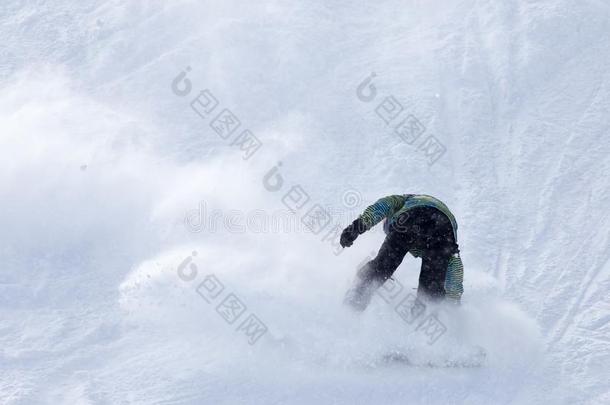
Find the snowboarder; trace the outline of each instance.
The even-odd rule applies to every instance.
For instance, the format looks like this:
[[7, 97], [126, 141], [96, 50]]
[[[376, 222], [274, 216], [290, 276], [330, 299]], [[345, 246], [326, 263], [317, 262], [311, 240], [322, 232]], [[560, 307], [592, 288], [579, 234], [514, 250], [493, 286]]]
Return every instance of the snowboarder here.
[[391, 277], [402, 261], [408, 251], [415, 257], [422, 257], [422, 262], [417, 293], [418, 297], [433, 300], [447, 299], [454, 303], [459, 303], [463, 290], [463, 267], [459, 254], [457, 239], [457, 222], [445, 204], [432, 196], [407, 194], [388, 196], [380, 199], [372, 205], [365, 209], [364, 213], [343, 231], [340, 240], [341, 247], [350, 247], [357, 237], [383, 220], [386, 237], [375, 258], [367, 263], [359, 269], [354, 287], [346, 294], [345, 303], [357, 310], [363, 311], [368, 305], [374, 293], [387, 279]]

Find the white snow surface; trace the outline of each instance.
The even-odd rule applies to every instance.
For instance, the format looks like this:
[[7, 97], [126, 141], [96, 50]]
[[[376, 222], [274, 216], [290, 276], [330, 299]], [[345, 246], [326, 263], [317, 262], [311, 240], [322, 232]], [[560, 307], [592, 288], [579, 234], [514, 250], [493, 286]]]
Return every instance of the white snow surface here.
[[[610, 187], [610, 4], [607, 0], [318, 1], [189, 1], [57, 0], [52, 2], [7, 0], [0, 5], [0, 401], [5, 404], [582, 404], [610, 404]], [[461, 308], [426, 307], [447, 329], [433, 344], [377, 295], [366, 312], [356, 316], [341, 305], [358, 265], [381, 245], [383, 232], [371, 230], [338, 256], [323, 232], [313, 235], [300, 222], [316, 203], [332, 214], [332, 224], [346, 225], [378, 197], [399, 193], [423, 193], [437, 196], [453, 210], [459, 223], [458, 237], [465, 267], [465, 291]], [[376, 112], [378, 105], [391, 96], [426, 127], [421, 139], [409, 145]], [[224, 107], [242, 122], [236, 133], [224, 140], [209, 125]], [[407, 257], [395, 274], [406, 294], [418, 285], [419, 260]], [[216, 307], [231, 292], [248, 308], [232, 325], [224, 321]], [[252, 345], [239, 325], [251, 313], [267, 325], [267, 332]], [[219, 102], [212, 115], [200, 117], [190, 104], [206, 88]], [[246, 128], [263, 144], [248, 160], [233, 139]], [[292, 215], [284, 206], [286, 192], [299, 185], [311, 199]], [[432, 134], [447, 150], [432, 166], [418, 144]], [[448, 361], [466, 359], [479, 346], [488, 354], [481, 367], [438, 367]], [[226, 288], [207, 303], [196, 290], [212, 273]], [[181, 97], [172, 90], [172, 81], [189, 66], [190, 93]], [[385, 364], [379, 360], [391, 350], [409, 354], [417, 365]], [[268, 191], [263, 178], [280, 161], [281, 191]], [[375, 95], [369, 102], [356, 89], [372, 72]], [[178, 277], [181, 263], [187, 273], [196, 270], [193, 281]]]

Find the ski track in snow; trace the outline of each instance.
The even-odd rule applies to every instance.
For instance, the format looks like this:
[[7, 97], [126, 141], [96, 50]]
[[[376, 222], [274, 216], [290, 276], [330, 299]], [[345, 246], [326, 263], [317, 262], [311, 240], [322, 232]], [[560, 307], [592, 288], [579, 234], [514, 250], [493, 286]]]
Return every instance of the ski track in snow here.
[[[433, 6], [420, 0], [366, 4], [293, 1], [59, 1], [48, 4], [10, 1], [0, 5], [0, 124], [0, 230], [0, 404], [285, 404], [610, 403], [610, 353], [610, 196], [608, 191], [610, 110], [609, 63], [610, 8], [604, 1], [438, 1]], [[432, 346], [416, 324], [406, 324], [380, 296], [358, 317], [340, 305], [358, 264], [384, 240], [380, 229], [365, 234], [338, 257], [320, 236], [292, 228], [282, 233], [235, 229], [238, 211], [299, 225], [301, 216], [287, 213], [280, 199], [287, 189], [299, 183], [317, 204], [335, 208], [333, 221], [346, 225], [367, 205], [383, 195], [412, 192], [438, 195], [456, 214], [465, 269], [465, 294], [461, 308], [427, 307], [448, 329]], [[264, 143], [250, 160], [210, 128], [211, 117], [202, 120], [188, 104], [204, 88], [209, 91]], [[431, 167], [417, 145], [406, 145], [375, 112], [378, 103], [392, 95], [448, 148], [440, 160]], [[226, 286], [222, 296], [233, 292], [269, 329], [254, 346], [237, 330], [240, 320], [228, 325], [195, 288], [211, 273]], [[399, 300], [416, 286], [420, 261], [407, 257], [395, 275], [404, 288]], [[211, 222], [222, 211], [215, 230], [209, 221], [196, 233], [185, 224], [185, 216], [204, 202]], [[192, 90], [186, 98], [173, 95], [170, 82], [189, 65]], [[373, 71], [377, 98], [367, 104], [356, 96], [357, 86]], [[262, 178], [280, 161], [283, 191], [266, 191]], [[177, 268], [189, 257], [198, 272], [192, 282], [178, 278]], [[446, 364], [471, 364], [481, 346], [487, 355], [480, 367], [442, 367]], [[347, 190], [357, 197], [355, 207], [341, 205]], [[389, 352], [414, 364], [382, 361]]]

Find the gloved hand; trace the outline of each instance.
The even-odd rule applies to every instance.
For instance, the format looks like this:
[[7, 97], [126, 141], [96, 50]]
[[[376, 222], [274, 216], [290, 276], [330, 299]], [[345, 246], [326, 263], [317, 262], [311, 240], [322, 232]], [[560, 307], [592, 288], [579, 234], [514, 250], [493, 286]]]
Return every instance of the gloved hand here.
[[360, 218], [358, 218], [351, 224], [346, 228], [343, 231], [340, 238], [340, 245], [345, 248], [351, 246], [356, 239], [361, 233], [365, 232], [366, 229], [364, 224]]

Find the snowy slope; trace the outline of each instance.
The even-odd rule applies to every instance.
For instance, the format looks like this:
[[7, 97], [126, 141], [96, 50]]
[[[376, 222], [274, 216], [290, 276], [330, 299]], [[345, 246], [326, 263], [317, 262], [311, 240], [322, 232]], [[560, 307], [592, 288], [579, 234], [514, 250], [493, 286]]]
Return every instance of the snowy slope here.
[[[602, 0], [568, 1], [385, 1], [378, 4], [341, 1], [62, 1], [10, 1], [0, 4], [0, 204], [0, 404], [239, 404], [568, 403], [610, 403], [610, 242], [609, 143], [604, 137], [610, 129], [610, 4]], [[454, 211], [459, 223], [459, 241], [467, 273], [462, 308], [425, 308], [443, 322], [447, 332], [433, 343], [378, 296], [362, 317], [347, 312], [340, 303], [357, 267], [384, 240], [381, 230], [370, 231], [339, 255], [328, 240], [305, 229], [300, 219], [315, 203], [332, 213], [332, 224], [346, 225], [370, 202], [384, 195], [410, 192], [437, 195]], [[263, 143], [248, 160], [232, 136], [225, 140], [210, 127], [215, 114], [226, 108]], [[393, 132], [399, 117], [386, 124], [377, 106], [391, 96], [426, 129], [412, 144]], [[399, 300], [416, 286], [419, 260], [407, 257], [395, 276], [403, 287]], [[215, 308], [231, 292], [245, 305], [242, 317], [229, 325]], [[283, 204], [283, 196], [297, 184], [310, 196], [307, 205], [292, 215]], [[251, 313], [266, 324], [267, 332], [252, 345], [239, 325]], [[212, 115], [200, 117], [189, 104], [205, 90], [219, 102]], [[469, 358], [477, 346], [488, 353], [482, 367], [426, 367]], [[196, 288], [212, 274], [225, 287], [216, 299], [204, 300]], [[447, 149], [432, 166], [420, 142], [432, 134]], [[407, 354], [420, 365], [386, 364], [379, 361], [389, 350]], [[175, 77], [185, 71], [189, 86]]]

